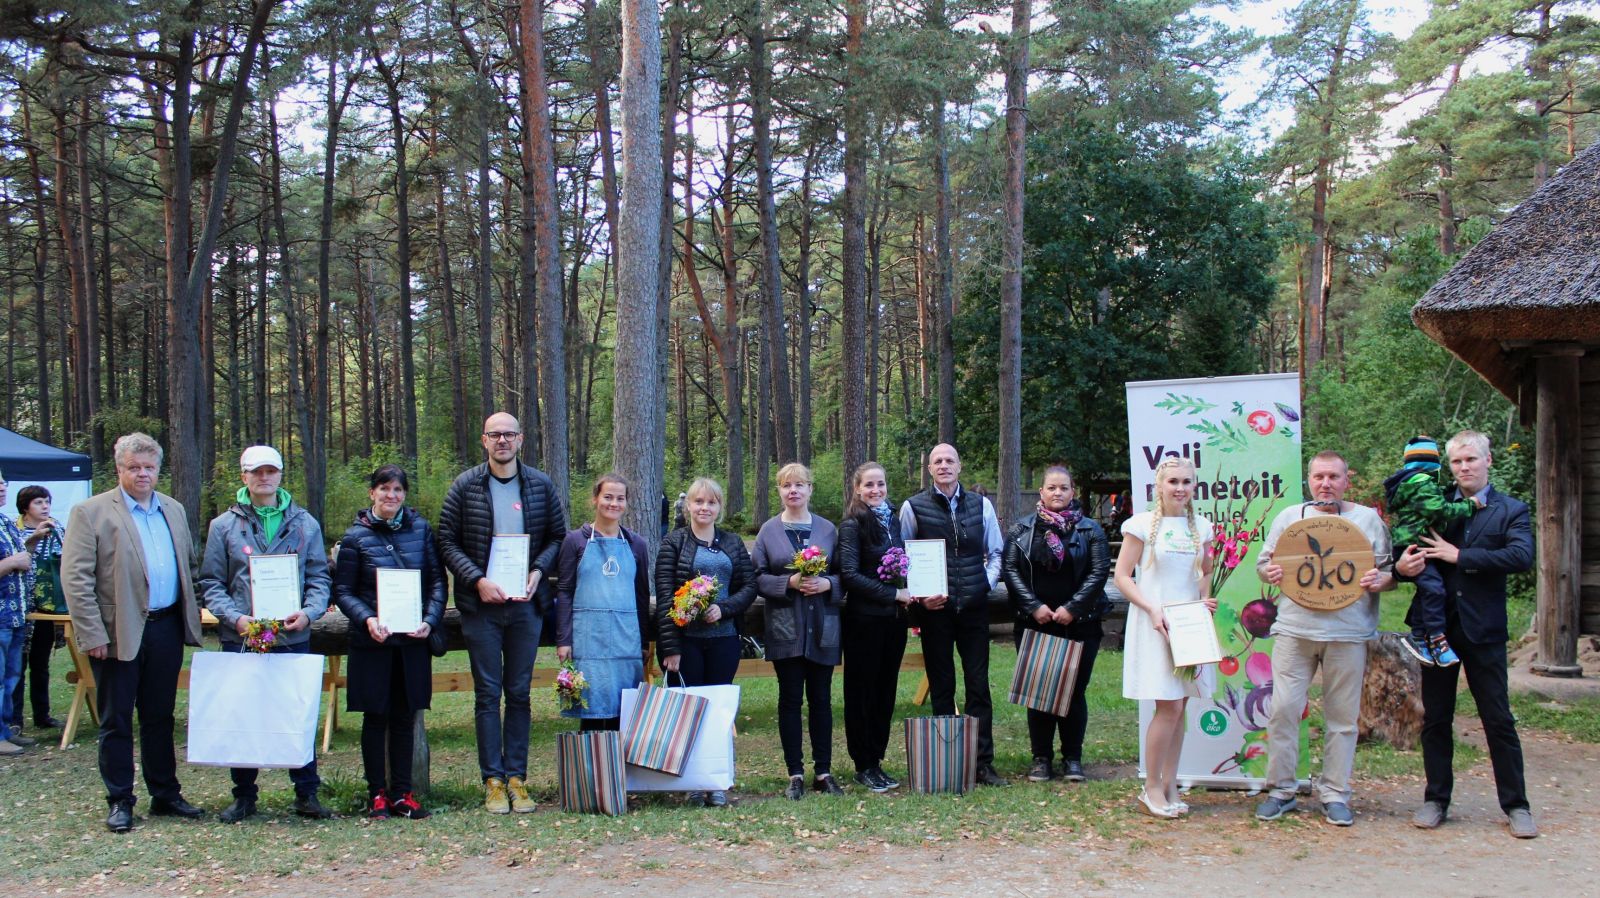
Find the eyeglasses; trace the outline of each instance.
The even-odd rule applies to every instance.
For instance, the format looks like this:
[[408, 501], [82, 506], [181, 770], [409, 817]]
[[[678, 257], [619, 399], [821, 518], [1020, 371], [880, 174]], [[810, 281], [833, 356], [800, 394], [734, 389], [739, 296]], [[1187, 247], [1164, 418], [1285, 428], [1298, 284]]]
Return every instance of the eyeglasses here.
[[492, 442], [513, 442], [522, 435], [520, 432], [485, 432], [482, 436]]

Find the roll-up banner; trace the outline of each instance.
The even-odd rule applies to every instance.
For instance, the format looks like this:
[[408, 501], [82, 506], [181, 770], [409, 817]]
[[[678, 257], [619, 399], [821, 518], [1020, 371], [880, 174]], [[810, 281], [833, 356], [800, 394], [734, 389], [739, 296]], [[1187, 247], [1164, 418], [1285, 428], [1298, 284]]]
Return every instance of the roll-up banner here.
[[[1201, 668], [1201, 696], [1187, 703], [1187, 733], [1179, 765], [1179, 779], [1182, 784], [1257, 789], [1265, 784], [1267, 745], [1266, 727], [1272, 703], [1271, 639], [1268, 634], [1280, 595], [1256, 577], [1254, 563], [1272, 520], [1281, 508], [1301, 501], [1301, 416], [1298, 375], [1291, 373], [1126, 383], [1133, 511], [1154, 508], [1154, 470], [1165, 456], [1183, 456], [1193, 461], [1197, 472], [1194, 499], [1196, 510], [1213, 521], [1211, 592], [1219, 600], [1215, 621], [1224, 656], [1222, 663]], [[1154, 706], [1146, 700], [1140, 707], [1141, 776], [1144, 768], [1144, 733]], [[1299, 776], [1304, 780], [1308, 772], [1307, 727], [1302, 722]]]

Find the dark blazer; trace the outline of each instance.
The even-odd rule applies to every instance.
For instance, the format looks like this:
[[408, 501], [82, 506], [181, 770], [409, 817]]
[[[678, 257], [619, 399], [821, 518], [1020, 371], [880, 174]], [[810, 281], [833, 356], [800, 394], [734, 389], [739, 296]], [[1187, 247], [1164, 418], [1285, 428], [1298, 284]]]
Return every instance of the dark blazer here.
[[1078, 587], [1071, 596], [1039, 596], [1033, 589], [1035, 564], [1039, 563], [1036, 548], [1037, 512], [1021, 519], [1009, 529], [1003, 553], [1002, 573], [1011, 603], [1020, 618], [1031, 621], [1036, 610], [1042, 605], [1054, 610], [1065, 604], [1076, 621], [1100, 620], [1111, 608], [1104, 593], [1110, 569], [1108, 540], [1100, 524], [1086, 517], [1080, 519], [1066, 545], [1066, 560], [1071, 562]]
[[[437, 534], [440, 555], [453, 576], [455, 603], [464, 612], [476, 612], [479, 604], [477, 584], [484, 576], [494, 532], [493, 504], [489, 492], [489, 466], [485, 463], [461, 473], [452, 484], [443, 502]], [[564, 507], [549, 476], [530, 466], [519, 463], [521, 497], [524, 531], [531, 536], [529, 568], [543, 571], [541, 582], [533, 599], [541, 613], [548, 611], [553, 600], [553, 574], [559, 546], [567, 531]]]
[[[1447, 618], [1456, 618], [1467, 640], [1474, 643], [1503, 643], [1509, 640], [1506, 607], [1506, 579], [1508, 575], [1529, 570], [1535, 561], [1529, 507], [1522, 501], [1499, 492], [1491, 486], [1486, 494], [1486, 505], [1468, 520], [1449, 527], [1441, 536], [1459, 549], [1458, 563], [1454, 564], [1435, 562], [1445, 582]], [[1412, 615], [1420, 613], [1414, 605], [1407, 618], [1408, 625], [1412, 624]]]
[[[657, 656], [661, 659], [682, 653], [683, 629], [671, 620], [672, 598], [678, 587], [697, 575], [694, 562], [698, 544], [688, 526], [674, 530], [664, 538], [658, 550], [654, 573], [657, 629]], [[752, 561], [738, 534], [717, 528], [713, 537], [719, 549], [731, 559], [733, 566], [732, 582], [724, 586], [721, 599], [717, 604], [724, 619], [736, 620], [750, 608], [756, 597], [756, 585]]]
[[[592, 533], [592, 525], [587, 524], [568, 533], [561, 544], [557, 559], [557, 581], [555, 597], [557, 631], [556, 642], [558, 646], [572, 646], [573, 598], [577, 584], [578, 569]], [[624, 527], [620, 533], [630, 546], [636, 565], [634, 587], [642, 649], [648, 646], [652, 636], [650, 609], [650, 580], [647, 545], [641, 537]]]

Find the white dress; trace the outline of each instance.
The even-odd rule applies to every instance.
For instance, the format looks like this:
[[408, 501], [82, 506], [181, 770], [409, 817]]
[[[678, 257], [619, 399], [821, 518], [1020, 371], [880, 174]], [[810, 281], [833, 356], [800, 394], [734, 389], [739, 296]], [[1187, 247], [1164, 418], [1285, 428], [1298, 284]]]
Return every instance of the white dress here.
[[[1136, 538], [1146, 545], [1144, 554], [1134, 575], [1142, 595], [1163, 605], [1197, 601], [1201, 597], [1199, 576], [1196, 572], [1195, 559], [1213, 532], [1210, 520], [1197, 514], [1196, 525], [1201, 541], [1197, 545], [1185, 516], [1168, 516], [1163, 518], [1153, 546], [1149, 537], [1154, 511], [1133, 516], [1122, 524], [1122, 534]], [[1130, 602], [1126, 625], [1124, 647], [1123, 696], [1135, 700], [1170, 700], [1199, 695], [1199, 687], [1194, 679], [1175, 673], [1170, 648], [1165, 638], [1154, 630], [1149, 615]], [[1150, 570], [1152, 554], [1156, 563]]]

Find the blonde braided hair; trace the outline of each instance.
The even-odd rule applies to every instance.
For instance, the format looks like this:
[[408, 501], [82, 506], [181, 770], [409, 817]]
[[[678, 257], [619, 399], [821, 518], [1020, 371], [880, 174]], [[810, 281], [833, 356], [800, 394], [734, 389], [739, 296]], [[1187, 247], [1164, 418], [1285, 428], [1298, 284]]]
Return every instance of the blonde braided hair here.
[[[1153, 570], [1157, 561], [1156, 544], [1162, 523], [1167, 511], [1160, 492], [1163, 474], [1168, 468], [1186, 468], [1197, 478], [1197, 472], [1192, 461], [1185, 457], [1168, 456], [1159, 463], [1154, 471], [1155, 489], [1155, 500], [1149, 532], [1146, 539], [1147, 558], [1144, 564], [1146, 575]], [[1193, 572], [1197, 579], [1203, 573], [1203, 562], [1207, 545], [1201, 538], [1192, 494], [1185, 504], [1184, 513], [1190, 534], [1197, 551], [1193, 563]]]

